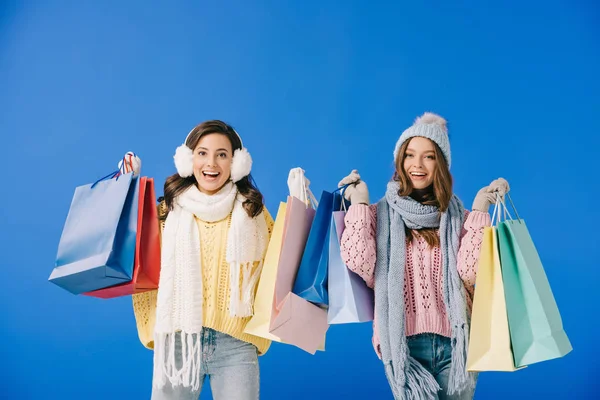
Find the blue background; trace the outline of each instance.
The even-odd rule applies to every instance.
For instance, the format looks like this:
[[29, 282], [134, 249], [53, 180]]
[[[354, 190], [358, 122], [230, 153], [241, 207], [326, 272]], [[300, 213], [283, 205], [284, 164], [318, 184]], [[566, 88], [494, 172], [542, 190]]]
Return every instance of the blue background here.
[[[519, 212], [526, 220], [543, 261], [575, 351], [564, 358], [532, 366], [516, 373], [483, 373], [478, 384], [476, 399], [591, 398], [598, 392], [597, 363], [599, 255], [597, 162], [600, 126], [599, 7], [593, 0], [481, 2], [477, 1], [380, 2], [372, 1], [218, 1], [0, 1], [0, 166], [4, 174], [1, 197], [0, 388], [2, 399], [148, 399], [151, 386], [152, 353], [138, 343], [130, 297], [106, 300], [74, 296], [47, 281], [75, 186], [89, 183], [111, 171], [124, 152], [134, 150], [143, 158], [143, 174], [156, 178], [160, 195], [164, 179], [175, 171], [171, 156], [192, 126], [206, 119], [220, 118], [237, 128], [254, 158], [253, 173], [272, 213], [285, 198], [288, 169], [299, 166], [306, 170], [315, 193], [334, 187], [354, 167], [370, 185], [372, 202], [381, 197], [393, 170], [392, 151], [399, 134], [423, 111], [435, 111], [449, 119], [455, 190], [468, 207], [478, 189], [500, 175], [508, 179]], [[291, 346], [275, 344], [261, 361], [262, 399], [392, 398], [382, 368], [370, 345], [371, 324], [331, 327], [326, 352], [311, 356]]]

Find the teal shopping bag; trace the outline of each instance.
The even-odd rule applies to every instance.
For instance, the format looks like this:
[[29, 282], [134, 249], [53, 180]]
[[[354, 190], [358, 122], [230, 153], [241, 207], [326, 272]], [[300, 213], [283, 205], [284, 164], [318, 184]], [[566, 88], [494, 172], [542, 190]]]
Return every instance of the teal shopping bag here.
[[503, 221], [498, 226], [498, 234], [506, 305], [515, 364], [518, 367], [561, 357], [569, 353], [573, 348], [563, 328], [561, 316], [541, 261], [524, 220], [520, 219], [517, 213], [517, 219]]

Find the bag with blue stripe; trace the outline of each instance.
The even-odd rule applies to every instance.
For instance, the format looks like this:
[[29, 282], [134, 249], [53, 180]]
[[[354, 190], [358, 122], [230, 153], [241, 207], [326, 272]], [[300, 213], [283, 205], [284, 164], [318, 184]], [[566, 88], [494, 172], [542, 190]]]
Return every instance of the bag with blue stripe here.
[[139, 184], [137, 175], [118, 170], [93, 183], [76, 188], [62, 233], [59, 244], [54, 268], [48, 280], [75, 295], [112, 286], [131, 281], [133, 272], [138, 212], [138, 202]]
[[346, 187], [342, 187], [332, 192], [323, 191], [320, 199], [307, 241], [302, 258], [293, 289], [293, 293], [306, 300], [320, 306], [327, 306], [329, 302], [327, 289], [328, 283], [329, 248], [331, 221], [333, 212], [341, 209], [343, 196], [339, 192]]

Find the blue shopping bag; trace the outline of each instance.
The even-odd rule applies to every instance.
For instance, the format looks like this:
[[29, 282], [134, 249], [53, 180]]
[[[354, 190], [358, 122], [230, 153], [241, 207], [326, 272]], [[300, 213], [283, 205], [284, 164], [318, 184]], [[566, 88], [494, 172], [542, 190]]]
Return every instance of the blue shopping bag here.
[[330, 226], [333, 211], [339, 211], [341, 207], [343, 196], [338, 192], [344, 188], [340, 188], [333, 192], [323, 191], [321, 196], [306, 244], [298, 271], [293, 289], [293, 293], [306, 300], [318, 305], [324, 306], [328, 306], [328, 295], [327, 291], [328, 277]]
[[131, 173], [122, 175], [117, 171], [94, 183], [76, 188], [59, 243], [55, 266], [48, 280], [75, 295], [131, 281], [133, 272], [137, 224], [139, 185], [138, 178]]

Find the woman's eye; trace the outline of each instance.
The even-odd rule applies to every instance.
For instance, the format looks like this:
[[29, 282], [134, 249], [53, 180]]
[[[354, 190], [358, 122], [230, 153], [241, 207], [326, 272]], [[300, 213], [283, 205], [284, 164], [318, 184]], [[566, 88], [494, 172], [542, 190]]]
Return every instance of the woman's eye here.
[[221, 158], [226, 158], [227, 156], [227, 154], [225, 153], [220, 153], [218, 156]]

